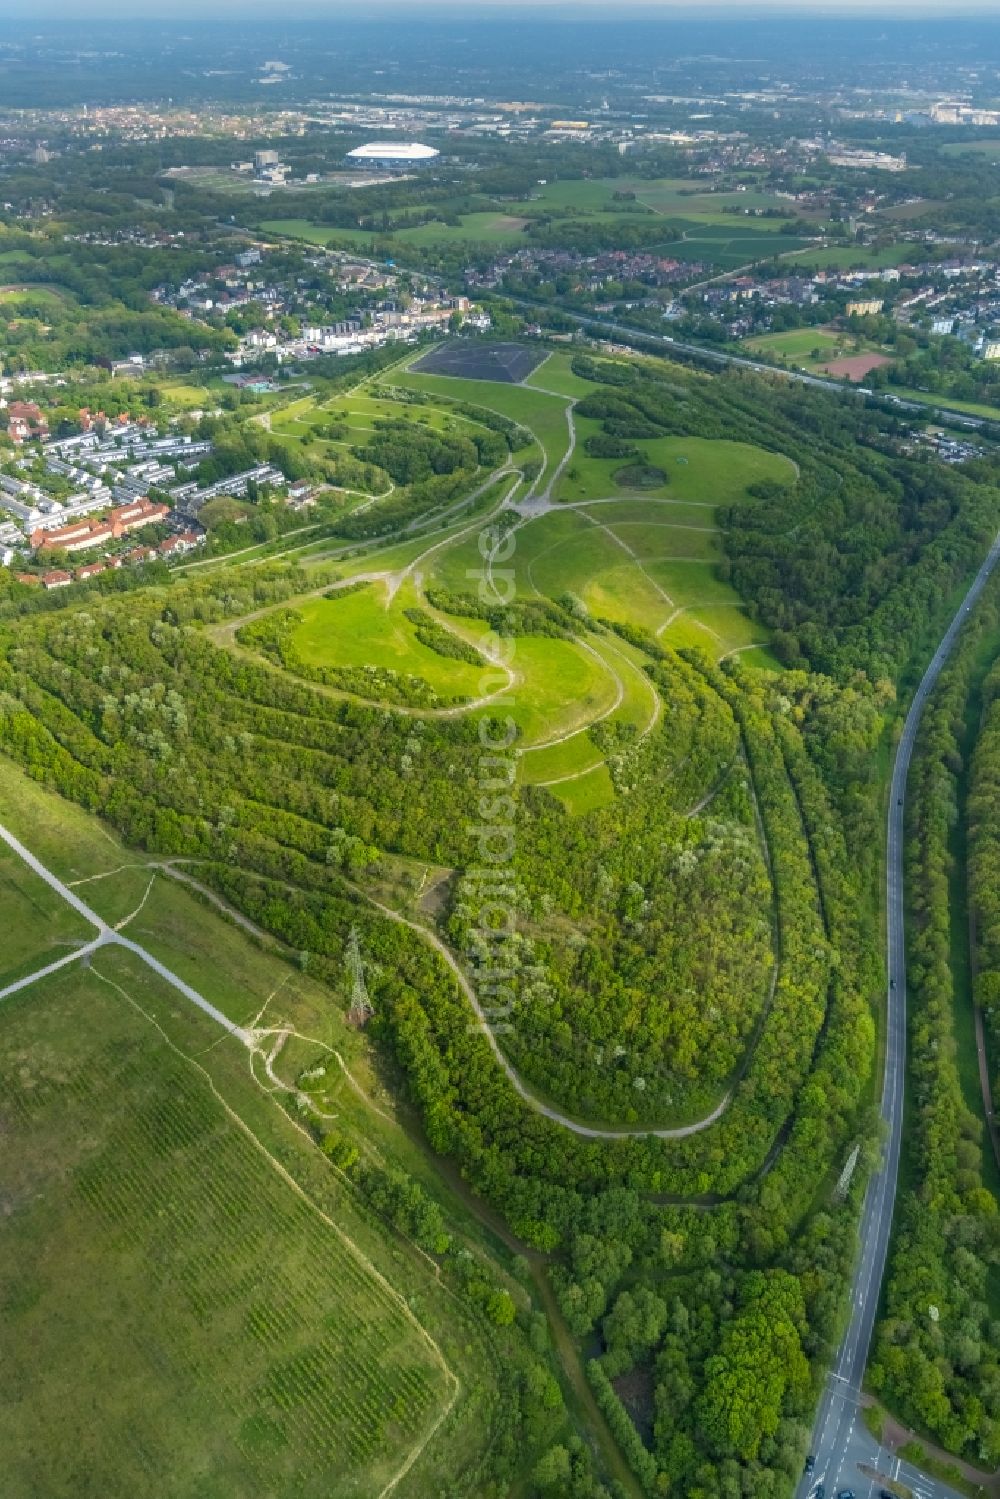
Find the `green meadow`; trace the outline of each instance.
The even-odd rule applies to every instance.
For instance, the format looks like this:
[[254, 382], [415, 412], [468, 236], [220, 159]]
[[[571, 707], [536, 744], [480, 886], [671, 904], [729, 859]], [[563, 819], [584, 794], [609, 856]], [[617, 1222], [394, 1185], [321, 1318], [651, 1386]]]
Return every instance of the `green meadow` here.
[[259, 226], [265, 233], [278, 234], [320, 245], [342, 245], [353, 248], [373, 247], [383, 253], [390, 252], [394, 246], [425, 246], [462, 242], [509, 247], [524, 239], [525, 218], [496, 210], [464, 214], [459, 225], [446, 224], [439, 221], [399, 228], [386, 233], [316, 224], [304, 219], [279, 219], [266, 221]]

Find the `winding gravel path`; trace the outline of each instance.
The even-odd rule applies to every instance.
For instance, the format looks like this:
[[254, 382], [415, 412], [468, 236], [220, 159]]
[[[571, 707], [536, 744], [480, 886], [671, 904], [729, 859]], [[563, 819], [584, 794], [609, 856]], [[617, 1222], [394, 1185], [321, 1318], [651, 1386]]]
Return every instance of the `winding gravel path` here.
[[544, 1101], [525, 1084], [500, 1047], [480, 1004], [474, 988], [446, 944], [430, 929], [383, 904], [358, 886], [351, 884], [351, 888], [388, 918], [414, 931], [439, 953], [453, 974], [469, 1002], [481, 1029], [501, 1069], [517, 1093], [532, 1110], [575, 1134], [589, 1139], [608, 1140], [654, 1136], [663, 1139], [679, 1139], [701, 1132], [717, 1121], [729, 1106], [731, 1090], [727, 1091], [711, 1113], [699, 1120], [686, 1125], [669, 1128], [658, 1128], [650, 1126], [630, 1127], [603, 1127], [587, 1125], [567, 1116]]

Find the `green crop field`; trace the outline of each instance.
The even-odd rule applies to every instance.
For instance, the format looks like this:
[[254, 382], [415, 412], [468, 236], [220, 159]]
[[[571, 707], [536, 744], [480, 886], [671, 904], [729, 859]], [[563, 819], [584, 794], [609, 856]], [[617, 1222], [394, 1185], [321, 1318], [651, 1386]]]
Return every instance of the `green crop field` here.
[[504, 246], [514, 245], [524, 238], [525, 218], [505, 213], [489, 211], [463, 215], [459, 225], [450, 225], [439, 221], [399, 228], [387, 233], [377, 233], [367, 230], [320, 225], [301, 219], [279, 219], [266, 221], [260, 226], [264, 232], [304, 240], [319, 245], [340, 244], [358, 248], [373, 246], [383, 253], [391, 252], [393, 246], [446, 244], [458, 242]]
[[[54, 977], [6, 1003], [0, 1035], [6, 1190], [23, 1203], [0, 1245], [4, 1344], [15, 1356], [5, 1360], [0, 1422], [10, 1492], [68, 1496], [154, 1492], [167, 1495], [291, 1492], [307, 1495], [372, 1495], [390, 1481], [454, 1396], [454, 1377], [401, 1300], [337, 1223], [298, 1191], [257, 1138], [230, 1113], [205, 1070], [182, 1051], [163, 1025], [164, 994], [132, 955], [102, 953], [90, 972]], [[206, 1024], [187, 1016], [183, 1026], [193, 1052], [216, 1039]]]
[[909, 388], [892, 386], [887, 388], [887, 393], [897, 395], [904, 399], [917, 401], [945, 409], [950, 409], [974, 416], [980, 416], [992, 421], [1000, 421], [1000, 407], [978, 402], [959, 400], [943, 394], [936, 394]]
[[966, 153], [972, 153], [976, 155], [984, 155], [1000, 161], [1000, 139], [990, 137], [945, 144], [940, 148], [943, 154], [950, 156], [960, 156]]
[[804, 239], [759, 228], [748, 226], [747, 221], [736, 220], [731, 229], [726, 224], [700, 223], [693, 220], [676, 219], [663, 221], [680, 234], [679, 239], [663, 241], [655, 247], [657, 253], [683, 261], [708, 261], [727, 270], [777, 256], [786, 256], [806, 248], [810, 242]]
[[[548, 209], [559, 209], [579, 212], [584, 216], [602, 212], [627, 216], [630, 210], [646, 208], [658, 214], [696, 218], [702, 214], [719, 215], [726, 206], [748, 211], [758, 208], [777, 208], [790, 216], [795, 206], [770, 194], [753, 189], [745, 191], [707, 192], [700, 183], [689, 179], [652, 179], [607, 178], [603, 179], [561, 179], [548, 182], [527, 200], [514, 206], [516, 211], [530, 213]], [[635, 193], [634, 200], [615, 198], [615, 194]]]
[[4, 914], [4, 933], [0, 958], [0, 987], [4, 987], [37, 968], [62, 958], [75, 947], [90, 941], [95, 934], [93, 927], [67, 905], [4, 844], [0, 844], [0, 907]]
[[797, 267], [820, 269], [860, 269], [892, 267], [919, 257], [919, 247], [904, 242], [876, 248], [863, 246], [834, 246], [807, 248], [802, 255], [795, 258]]
[[[492, 1385], [492, 1367], [477, 1332], [413, 1246], [372, 1215], [278, 1106], [260, 1064], [129, 952], [105, 946], [84, 967], [75, 964], [6, 998], [0, 1008], [0, 1197], [17, 1207], [0, 1238], [0, 1339], [8, 1353], [0, 1373], [0, 1432], [10, 1493], [76, 1499], [156, 1492], [165, 1499], [286, 1493], [337, 1499], [373, 1499], [411, 1463], [400, 1492], [431, 1499], [481, 1450], [487, 1428], [478, 1412]], [[386, 1111], [391, 1104], [368, 1061], [364, 1036], [343, 1021], [346, 999], [312, 978], [270, 938], [265, 946], [220, 916], [208, 901], [121, 845], [94, 817], [46, 790], [0, 756], [0, 793], [7, 825], [92, 906], [234, 1017], [318, 1038], [313, 1045], [291, 1039], [275, 1067], [289, 1081], [337, 1048], [354, 1081], [337, 1065], [321, 1085], [323, 1104], [364, 1150], [374, 1137], [427, 1182], [427, 1165]], [[4, 929], [40, 938], [29, 973], [51, 960], [41, 930], [31, 932], [13, 880], [5, 877], [0, 892]], [[40, 881], [53, 930], [59, 896]], [[457, 1398], [467, 1414], [461, 1425], [442, 1423]]]

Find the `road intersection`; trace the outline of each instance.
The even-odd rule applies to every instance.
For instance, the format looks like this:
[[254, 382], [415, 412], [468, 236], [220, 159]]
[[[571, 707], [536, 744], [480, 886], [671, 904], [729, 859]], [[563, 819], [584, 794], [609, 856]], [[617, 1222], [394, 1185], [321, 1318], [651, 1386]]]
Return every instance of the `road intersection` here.
[[172, 987], [176, 989], [245, 1046], [250, 1047], [254, 1044], [252, 1034], [234, 1023], [215, 1006], [139, 944], [123, 936], [114, 928], [110, 926], [67, 885], [54, 874], [7, 829], [0, 824], [0, 839], [90, 924], [96, 928], [97, 934], [92, 940], [60, 959], [16, 981], [0, 991], [1, 1000], [71, 963], [78, 961], [105, 946], [119, 946], [135, 954]]

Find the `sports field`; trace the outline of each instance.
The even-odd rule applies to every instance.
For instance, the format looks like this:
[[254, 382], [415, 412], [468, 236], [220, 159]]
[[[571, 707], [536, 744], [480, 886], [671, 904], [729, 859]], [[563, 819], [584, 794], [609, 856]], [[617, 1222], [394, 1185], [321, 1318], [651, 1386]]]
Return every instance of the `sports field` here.
[[780, 356], [801, 367], [818, 368], [827, 359], [835, 356], [848, 342], [845, 336], [821, 327], [796, 329], [783, 332], [765, 334], [745, 340], [745, 347], [754, 353]]
[[76, 301], [75, 295], [66, 288], [49, 284], [32, 284], [0, 285], [0, 316], [7, 318], [24, 315], [25, 309], [50, 307], [54, 310], [68, 301]]

